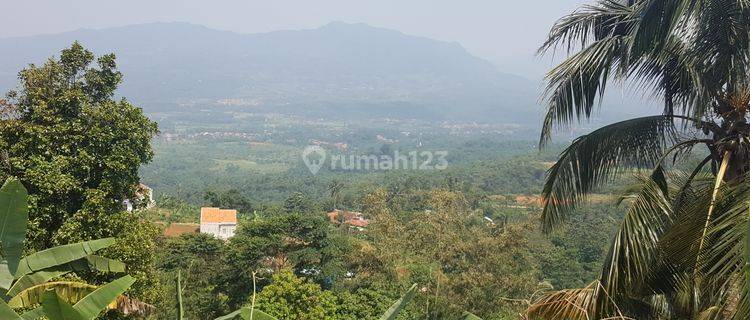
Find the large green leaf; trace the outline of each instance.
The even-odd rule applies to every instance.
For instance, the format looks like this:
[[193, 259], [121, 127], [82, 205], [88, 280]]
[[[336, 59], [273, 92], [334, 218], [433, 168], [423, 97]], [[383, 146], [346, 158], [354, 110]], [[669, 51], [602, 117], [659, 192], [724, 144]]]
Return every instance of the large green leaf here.
[[13, 308], [27, 308], [32, 307], [42, 302], [44, 294], [48, 291], [53, 291], [62, 299], [69, 303], [73, 304], [81, 300], [86, 296], [96, 290], [97, 286], [85, 283], [66, 281], [60, 281], [58, 282], [48, 282], [33, 286], [22, 291], [18, 294], [12, 297], [7, 304]]
[[26, 275], [17, 280], [9, 290], [8, 289], [7, 295], [12, 297], [29, 288], [38, 285], [43, 284], [52, 279], [61, 276], [70, 272], [71, 271], [65, 270], [43, 270], [37, 272]]
[[18, 279], [9, 290], [7, 295], [12, 297], [24, 290], [31, 287], [42, 284], [52, 279], [74, 271], [92, 270], [104, 272], [125, 272], [125, 264], [119, 261], [95, 255], [90, 255], [81, 259], [65, 264], [53, 267], [25, 275]]
[[7, 303], [1, 299], [0, 300], [0, 319], [6, 320], [23, 320]]
[[53, 289], [44, 293], [42, 305], [46, 318], [47, 317], [51, 320], [87, 320], [87, 318], [83, 316], [63, 299], [58, 296]]
[[379, 319], [382, 320], [394, 320], [403, 309], [413, 298], [416, 293], [417, 284], [413, 284], [410, 289], [388, 309]]
[[126, 264], [118, 260], [108, 258], [96, 255], [89, 255], [80, 260], [75, 261], [71, 263], [83, 262], [87, 263], [83, 266], [89, 270], [93, 270], [103, 272], [121, 273], [125, 272]]
[[90, 294], [86, 296], [73, 306], [85, 319], [93, 319], [98, 315], [112, 303], [122, 294], [135, 282], [134, 278], [128, 275], [120, 278], [100, 287]]
[[214, 320], [234, 320], [241, 316], [241, 309], [236, 310], [226, 315], [217, 318]]
[[7, 180], [0, 190], [0, 242], [2, 243], [3, 255], [3, 259], [0, 265], [0, 287], [8, 289], [13, 279], [12, 275], [16, 273], [20, 263], [23, 247], [23, 243], [27, 229], [28, 216], [27, 191], [18, 180], [12, 178]]
[[15, 274], [17, 278], [30, 273], [72, 262], [86, 257], [100, 250], [110, 246], [115, 243], [115, 238], [103, 238], [105, 239], [92, 240], [78, 243], [63, 245], [37, 252], [26, 257], [21, 260], [17, 271]]

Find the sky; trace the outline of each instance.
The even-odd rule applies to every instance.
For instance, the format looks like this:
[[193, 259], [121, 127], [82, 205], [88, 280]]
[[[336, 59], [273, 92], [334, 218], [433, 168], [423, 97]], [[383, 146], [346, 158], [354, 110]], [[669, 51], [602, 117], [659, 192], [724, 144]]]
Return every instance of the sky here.
[[441, 40], [458, 42], [473, 54], [491, 61], [502, 71], [538, 79], [552, 64], [552, 57], [537, 57], [534, 52], [542, 42], [553, 23], [559, 18], [591, 0], [530, 0], [522, 1], [500, 0], [235, 0], [138, 0], [117, 1], [97, 0], [32, 0], [22, 1], [2, 0], [0, 6], [3, 17], [0, 21], [0, 37], [10, 37], [57, 33], [84, 28], [94, 29], [152, 22], [188, 22], [241, 33], [259, 33], [287, 29], [307, 29], [319, 27], [333, 21], [359, 22], [400, 31], [409, 34]]

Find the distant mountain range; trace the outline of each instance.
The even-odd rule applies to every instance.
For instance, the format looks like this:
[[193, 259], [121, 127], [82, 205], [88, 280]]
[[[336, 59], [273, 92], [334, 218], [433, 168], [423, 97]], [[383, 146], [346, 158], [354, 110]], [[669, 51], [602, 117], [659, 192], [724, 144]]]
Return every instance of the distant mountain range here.
[[471, 55], [459, 44], [406, 35], [400, 32], [365, 25], [335, 22], [316, 29], [272, 32], [260, 34], [239, 34], [186, 23], [154, 23], [96, 30], [86, 29], [51, 35], [0, 39], [0, 90], [7, 91], [16, 85], [18, 71], [29, 63], [41, 63], [76, 40], [97, 54], [114, 52], [125, 78], [119, 94], [141, 105], [147, 112], [180, 106], [220, 107], [224, 106], [339, 116], [343, 115], [404, 117], [538, 123], [540, 108], [538, 104], [538, 84], [519, 76], [500, 72], [491, 63]]

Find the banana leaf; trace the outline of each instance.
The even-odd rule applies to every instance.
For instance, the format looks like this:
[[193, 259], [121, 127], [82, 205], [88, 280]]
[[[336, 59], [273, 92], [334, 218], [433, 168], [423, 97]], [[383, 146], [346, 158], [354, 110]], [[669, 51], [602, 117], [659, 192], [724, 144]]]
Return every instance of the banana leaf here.
[[240, 317], [241, 309], [236, 310], [226, 315], [217, 318], [214, 320], [234, 320]]
[[7, 303], [1, 299], [0, 300], [0, 319], [7, 320], [23, 320]]
[[51, 279], [58, 277], [73, 271], [90, 271], [113, 272], [121, 273], [125, 271], [125, 264], [119, 261], [95, 255], [90, 255], [81, 259], [65, 264], [49, 268], [22, 276], [14, 283], [8, 291], [7, 295], [13, 297], [22, 291], [34, 286], [45, 283]]
[[134, 278], [128, 275], [120, 278], [100, 287], [82, 299], [74, 305], [75, 310], [77, 310], [84, 319], [94, 319], [103, 310], [111, 307], [111, 305], [116, 304], [116, 299], [121, 295], [135, 282]]
[[52, 279], [64, 275], [70, 272], [67, 270], [43, 270], [30, 274], [26, 275], [17, 280], [9, 290], [6, 294], [11, 297], [15, 296], [21, 292], [27, 289], [37, 285], [43, 284]]
[[97, 289], [97, 286], [79, 282], [63, 281], [57, 282], [46, 282], [26, 289], [11, 298], [7, 305], [13, 308], [29, 308], [41, 303], [44, 295], [48, 291], [53, 291], [62, 299], [68, 303], [75, 304]]
[[416, 284], [413, 284], [410, 289], [387, 310], [379, 319], [382, 320], [394, 320], [403, 309], [413, 298], [416, 293]]
[[0, 262], [0, 287], [8, 290], [13, 280], [13, 276], [17, 271], [21, 258], [23, 247], [23, 243], [27, 231], [28, 213], [27, 192], [23, 185], [16, 179], [11, 178], [6, 181], [4, 185], [0, 188], [0, 240], [3, 250], [3, 256]]
[[53, 289], [45, 292], [42, 301], [42, 305], [45, 316], [51, 320], [87, 320], [87, 318], [82, 315], [72, 306], [66, 302], [55, 293]]
[[71, 262], [73, 265], [73, 270], [80, 270], [75, 268], [77, 263], [81, 263], [86, 270], [93, 270], [103, 272], [117, 273], [121, 273], [125, 272], [125, 267], [127, 266], [123, 262], [116, 260], [96, 255], [88, 255], [82, 259]]
[[252, 309], [248, 307], [243, 307], [245, 308], [240, 309], [240, 315], [243, 320], [277, 320], [277, 318], [276, 318], [256, 309]]
[[111, 246], [115, 242], [115, 238], [105, 238], [77, 243], [58, 246], [34, 253], [22, 259], [15, 274], [17, 279], [18, 278], [36, 271], [40, 271], [48, 268], [72, 262], [86, 257], [101, 249]]

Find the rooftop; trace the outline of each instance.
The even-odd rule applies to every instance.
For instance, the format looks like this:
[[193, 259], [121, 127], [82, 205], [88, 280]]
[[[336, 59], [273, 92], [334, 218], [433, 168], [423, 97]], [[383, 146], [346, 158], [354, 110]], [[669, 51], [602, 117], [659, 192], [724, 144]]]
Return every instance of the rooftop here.
[[201, 207], [201, 216], [200, 223], [237, 223], [237, 210], [231, 209], [222, 209], [214, 207]]

